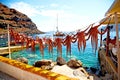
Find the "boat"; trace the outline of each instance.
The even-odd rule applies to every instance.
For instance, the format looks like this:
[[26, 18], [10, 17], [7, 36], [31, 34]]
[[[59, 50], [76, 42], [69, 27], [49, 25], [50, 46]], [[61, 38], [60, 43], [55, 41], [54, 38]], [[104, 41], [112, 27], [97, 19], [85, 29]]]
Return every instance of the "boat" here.
[[59, 37], [60, 36], [61, 37], [66, 35], [64, 33], [59, 31], [58, 28], [58, 13], [57, 15], [57, 19], [56, 20], [57, 24], [55, 25], [57, 25], [56, 29], [57, 31], [52, 35], [54, 36], [58, 36]]
[[59, 31], [58, 28], [59, 27], [55, 28], [58, 30], [55, 32], [56, 33], [52, 35], [54, 36], [65, 36], [65, 34], [64, 33]]

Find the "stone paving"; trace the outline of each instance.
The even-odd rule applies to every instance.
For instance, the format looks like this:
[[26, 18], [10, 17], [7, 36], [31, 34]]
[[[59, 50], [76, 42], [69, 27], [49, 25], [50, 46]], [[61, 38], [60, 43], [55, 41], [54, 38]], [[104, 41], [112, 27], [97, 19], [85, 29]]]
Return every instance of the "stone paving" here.
[[13, 77], [7, 74], [0, 71], [0, 80], [18, 80]]

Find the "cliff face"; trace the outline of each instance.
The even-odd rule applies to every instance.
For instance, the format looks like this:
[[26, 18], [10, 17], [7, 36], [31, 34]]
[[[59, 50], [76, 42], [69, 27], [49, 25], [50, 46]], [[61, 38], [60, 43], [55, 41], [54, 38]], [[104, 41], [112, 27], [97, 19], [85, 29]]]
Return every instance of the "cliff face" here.
[[0, 34], [8, 32], [6, 31], [7, 27], [7, 24], [10, 24], [8, 25], [16, 30], [14, 31], [29, 33], [42, 33], [42, 32], [38, 30], [36, 25], [32, 22], [30, 18], [29, 18], [24, 14], [14, 9], [10, 8], [9, 8], [1, 3], [0, 4]]

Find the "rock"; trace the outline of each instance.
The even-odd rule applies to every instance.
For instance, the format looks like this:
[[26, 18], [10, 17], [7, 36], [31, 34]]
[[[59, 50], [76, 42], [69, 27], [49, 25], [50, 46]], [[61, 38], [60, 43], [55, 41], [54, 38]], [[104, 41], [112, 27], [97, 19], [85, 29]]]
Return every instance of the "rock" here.
[[98, 76], [105, 76], [105, 73], [101, 71], [100, 71]]
[[42, 67], [40, 68], [45, 69], [49, 70], [53, 68], [54, 67], [54, 63], [52, 61], [48, 60], [43, 60], [35, 62], [33, 66], [38, 67]]
[[66, 61], [61, 57], [57, 57], [56, 61], [58, 65], [62, 65], [66, 64]]
[[97, 70], [96, 68], [90, 67], [91, 72], [93, 72], [95, 74]]
[[42, 32], [38, 30], [36, 24], [32, 22], [32, 20], [26, 15], [14, 9], [10, 8], [6, 6], [1, 3], [0, 4], [0, 30], [1, 28], [0, 34], [4, 34], [7, 33], [7, 25], [8, 23], [10, 27], [13, 28], [14, 28], [14, 30], [18, 32], [31, 33], [42, 33]]
[[36, 67], [40, 67], [44, 65], [45, 66], [52, 64], [51, 63], [51, 61], [43, 60], [35, 62], [34, 66]]
[[28, 64], [28, 59], [27, 59], [24, 57], [20, 58], [18, 58], [15, 60], [22, 62], [26, 64]]
[[78, 68], [82, 66], [82, 62], [75, 59], [71, 59], [71, 60], [67, 62], [67, 65], [72, 68]]

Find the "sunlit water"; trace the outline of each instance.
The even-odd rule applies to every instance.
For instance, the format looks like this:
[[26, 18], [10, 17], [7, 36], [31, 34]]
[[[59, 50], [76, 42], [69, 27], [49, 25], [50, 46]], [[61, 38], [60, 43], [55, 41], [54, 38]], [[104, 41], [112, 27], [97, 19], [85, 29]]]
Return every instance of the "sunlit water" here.
[[[90, 41], [87, 41], [87, 45], [85, 46], [87, 46], [84, 52], [81, 51], [80, 53], [78, 50], [77, 43], [73, 43], [71, 47], [72, 47], [71, 50], [71, 55], [72, 53], [71, 57], [69, 54], [67, 57], [66, 52], [66, 48], [64, 45], [62, 48], [62, 57], [67, 61], [73, 58], [74, 58], [81, 61], [83, 64], [83, 66], [88, 67], [93, 67], [98, 68], [99, 64], [98, 60], [98, 56], [97, 51], [95, 54], [91, 47], [91, 45]], [[55, 61], [56, 61], [57, 55], [58, 57], [57, 51], [55, 46], [53, 49], [53, 53], [49, 53], [48, 50], [47, 46], [44, 50], [44, 58], [42, 56], [39, 50], [39, 48], [37, 45], [36, 48], [35, 52], [32, 52], [30, 47], [30, 49], [26, 49], [21, 51], [15, 52], [12, 53], [12, 58], [15, 59], [20, 57], [24, 57], [28, 59], [28, 63], [31, 65], [33, 65], [35, 61], [43, 59], [48, 59]], [[51, 34], [47, 33], [47, 34], [36, 35], [40, 37], [46, 36], [47, 37], [51, 37]]]
[[[67, 61], [71, 59], [72, 58], [74, 58], [81, 61], [82, 62], [84, 67], [90, 67], [99, 68], [98, 54], [96, 50], [96, 54], [94, 51], [93, 49], [92, 51], [91, 42], [92, 41], [88, 40], [86, 46], [86, 48], [84, 52], [81, 51], [80, 53], [78, 50], [77, 43], [72, 44], [72, 49], [71, 47], [72, 55], [70, 56], [71, 55], [67, 56], [66, 53], [66, 48], [64, 45], [62, 48], [62, 57]], [[31, 65], [33, 65], [35, 61], [39, 60], [44, 59], [49, 59], [53, 61], [56, 61], [56, 59], [58, 55], [56, 49], [56, 47], [53, 48], [53, 53], [50, 53], [49, 54], [47, 46], [44, 50], [44, 58], [42, 56], [39, 50], [39, 47], [36, 46], [36, 48], [35, 52], [32, 52], [31, 49], [26, 49], [21, 51], [15, 52], [12, 53], [12, 58], [15, 59], [20, 57], [24, 57], [28, 59], [28, 63]], [[40, 37], [46, 36], [47, 37], [51, 37], [51, 34], [49, 33], [45, 33], [47, 34], [44, 34], [36, 35]], [[113, 38], [115, 35], [110, 36]], [[115, 34], [115, 32], [114, 32], [110, 34]], [[103, 37], [106, 37], [106, 35], [103, 35]], [[97, 41], [99, 42], [101, 41]], [[98, 44], [99, 47], [99, 43]], [[34, 36], [35, 38], [35, 35]], [[53, 54], [53, 57], [52, 55]]]

